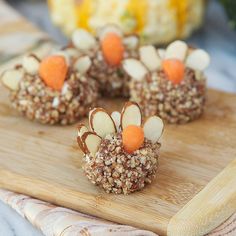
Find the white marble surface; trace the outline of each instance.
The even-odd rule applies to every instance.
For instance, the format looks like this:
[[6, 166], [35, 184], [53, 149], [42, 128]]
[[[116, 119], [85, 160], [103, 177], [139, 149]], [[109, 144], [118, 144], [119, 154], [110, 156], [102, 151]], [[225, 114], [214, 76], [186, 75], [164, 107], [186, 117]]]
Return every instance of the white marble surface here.
[[[226, 18], [223, 10], [217, 2], [212, 0], [207, 11], [206, 22], [205, 26], [191, 37], [188, 41], [196, 45], [205, 49], [210, 53], [212, 60], [211, 66], [209, 68], [206, 72], [208, 77], [208, 82], [209, 86], [222, 90], [230, 92], [236, 92], [236, 74], [235, 70], [236, 64], [236, 31], [233, 31], [228, 28]], [[30, 4], [26, 1], [12, 1], [8, 1], [15, 6], [18, 10], [32, 21], [50, 34], [60, 43], [65, 43], [66, 41], [62, 34], [49, 23], [49, 18], [45, 3], [44, 2], [36, 1]], [[23, 219], [15, 212], [7, 206], [0, 202], [0, 236], [37, 236], [42, 235], [27, 222], [27, 221]]]

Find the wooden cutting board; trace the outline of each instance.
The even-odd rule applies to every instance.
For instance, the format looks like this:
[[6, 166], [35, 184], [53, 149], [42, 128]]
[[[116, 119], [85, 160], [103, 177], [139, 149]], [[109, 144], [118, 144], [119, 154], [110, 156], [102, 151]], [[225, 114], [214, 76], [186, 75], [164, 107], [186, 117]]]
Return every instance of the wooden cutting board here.
[[[207, 108], [203, 118], [186, 125], [167, 125], [162, 139], [162, 143], [159, 172], [154, 182], [142, 191], [127, 196], [107, 194], [90, 183], [85, 177], [81, 168], [82, 160], [82, 153], [77, 146], [76, 139], [76, 125], [63, 127], [43, 125], [29, 121], [19, 116], [11, 107], [7, 100], [6, 92], [0, 87], [0, 186], [10, 190], [22, 193], [60, 205], [117, 222], [127, 224], [146, 229], [162, 234], [177, 235], [200, 235], [212, 229], [232, 214], [236, 209], [236, 145], [236, 96], [216, 91], [209, 91]], [[100, 101], [100, 105], [110, 110], [119, 110], [123, 104], [123, 100], [107, 100]]]
[[[217, 226], [236, 211], [236, 95], [210, 90], [208, 96], [208, 102], [206, 112], [202, 118], [189, 124], [180, 126], [170, 125], [166, 126], [162, 142], [159, 172], [154, 182], [143, 190], [128, 196], [107, 194], [90, 183], [85, 177], [81, 168], [82, 160], [82, 154], [76, 143], [76, 125], [63, 127], [56, 126], [52, 127], [31, 122], [19, 116], [11, 107], [7, 98], [7, 93], [4, 88], [0, 86], [0, 187], [25, 194], [60, 205], [117, 222], [151, 230], [160, 234], [187, 236], [205, 234]], [[51, 47], [51, 41], [3, 2], [0, 2], [0, 14], [1, 18], [0, 27], [0, 48], [1, 62], [36, 47], [41, 54], [45, 54]], [[107, 100], [100, 101], [100, 105], [112, 110], [120, 109], [124, 101], [120, 100]], [[11, 65], [1, 65], [0, 71]]]

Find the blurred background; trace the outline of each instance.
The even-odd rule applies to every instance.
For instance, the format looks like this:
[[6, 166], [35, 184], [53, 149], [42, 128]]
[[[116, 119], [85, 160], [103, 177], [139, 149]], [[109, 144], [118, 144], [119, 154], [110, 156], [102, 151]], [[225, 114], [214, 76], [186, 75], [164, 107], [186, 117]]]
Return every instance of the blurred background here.
[[[158, 44], [167, 43], [177, 38], [184, 38], [189, 37], [191, 33], [202, 27], [194, 36], [198, 38], [202, 34], [207, 31], [212, 27], [219, 31], [224, 29], [227, 24], [232, 30], [235, 26], [236, 14], [236, 4], [234, 0], [213, 0], [209, 1], [205, 0], [165, 0], [161, 1], [151, 0], [96, 0], [47, 0], [49, 1], [41, 0], [9, 0], [6, 1], [32, 22], [48, 33], [57, 41], [62, 44], [66, 43], [66, 38], [62, 32], [63, 31], [68, 37], [76, 27], [83, 27], [92, 31], [108, 22], [119, 24], [123, 30], [129, 33], [137, 32], [147, 39], [149, 39], [145, 41]], [[59, 28], [55, 28], [56, 24]]]
[[232, 92], [236, 92], [236, 75], [233, 68], [236, 64], [236, 33], [235, 29], [236, 7], [236, 0], [169, 0], [110, 0], [51, 0], [47, 1], [41, 0], [7, 0], [9, 4], [36, 25], [51, 36], [56, 41], [61, 44], [67, 43], [68, 38], [76, 27], [83, 27], [93, 32], [98, 27], [108, 22], [112, 22], [118, 24], [128, 33], [140, 33], [144, 43], [153, 43], [157, 45], [163, 45], [177, 38], [186, 39], [189, 43], [207, 50], [211, 56], [212, 60], [211, 65], [207, 71], [209, 85], [212, 87]]

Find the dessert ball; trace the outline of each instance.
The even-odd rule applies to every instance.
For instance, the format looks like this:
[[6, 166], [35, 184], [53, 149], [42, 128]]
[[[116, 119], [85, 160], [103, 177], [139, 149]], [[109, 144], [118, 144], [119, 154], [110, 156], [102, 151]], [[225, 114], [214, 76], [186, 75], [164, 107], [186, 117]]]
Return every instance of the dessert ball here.
[[132, 78], [130, 84], [130, 90], [131, 100], [136, 101], [140, 106], [143, 111], [145, 116], [155, 115], [156, 114], [169, 123], [181, 124], [189, 122], [198, 118], [201, 116], [204, 110], [206, 99], [206, 78], [203, 72], [209, 64], [210, 60], [209, 56], [204, 50], [191, 48], [181, 41], [175, 41], [168, 46], [166, 50], [162, 49], [157, 50], [152, 46], [144, 46], [139, 48], [139, 60], [131, 58], [124, 60], [123, 65], [125, 70]]
[[89, 56], [92, 62], [91, 68], [88, 72], [91, 77], [95, 79], [98, 83], [100, 92], [103, 96], [114, 97], [120, 96], [123, 97], [129, 97], [129, 83], [130, 77], [124, 70], [122, 66], [122, 61], [126, 58], [133, 57], [137, 57], [137, 50], [139, 43], [139, 38], [135, 35], [128, 35], [130, 36], [123, 35], [122, 31], [117, 26], [113, 25], [108, 25], [97, 31], [96, 38], [88, 32], [82, 29], [78, 29], [73, 33], [72, 38], [72, 43], [73, 47], [77, 49], [80, 54], [84, 54]]
[[113, 112], [110, 116], [103, 108], [96, 108], [90, 111], [89, 118], [90, 130], [82, 124], [79, 125], [78, 137], [77, 140], [80, 147], [84, 154], [84, 163], [83, 168], [86, 176], [92, 183], [102, 188], [108, 193], [123, 194], [128, 194], [143, 189], [145, 185], [152, 182], [156, 175], [158, 167], [159, 150], [161, 145], [158, 141], [162, 134], [163, 130], [163, 122], [158, 116], [150, 116], [142, 125], [142, 118], [139, 106], [133, 102], [127, 102], [121, 113]]
[[[36, 55], [32, 54], [24, 57], [22, 64], [18, 65], [13, 69], [5, 71], [2, 76], [2, 82], [10, 91], [10, 99], [13, 106], [16, 109], [24, 116], [25, 116], [31, 120], [35, 120], [44, 124], [60, 124], [64, 125], [73, 123], [86, 115], [90, 107], [95, 105], [98, 95], [98, 87], [95, 81], [87, 77], [85, 64], [81, 65], [78, 64], [71, 66], [63, 55], [52, 55], [45, 58], [41, 61]], [[79, 72], [78, 67], [82, 67]]]

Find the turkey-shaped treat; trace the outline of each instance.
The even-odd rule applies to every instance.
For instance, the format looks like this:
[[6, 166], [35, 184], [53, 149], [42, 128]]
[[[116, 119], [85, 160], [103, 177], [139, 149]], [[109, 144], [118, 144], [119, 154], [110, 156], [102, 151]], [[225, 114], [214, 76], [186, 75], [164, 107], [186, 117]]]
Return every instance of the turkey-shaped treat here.
[[121, 113], [115, 111], [110, 115], [107, 111], [102, 108], [96, 108], [90, 111], [89, 116], [90, 131], [84, 124], [79, 125], [77, 141], [81, 149], [84, 153], [84, 163], [83, 168], [86, 175], [92, 183], [101, 187], [108, 193], [123, 194], [128, 194], [141, 189], [153, 180], [157, 172], [160, 144], [158, 141], [162, 134], [163, 130], [163, 122], [158, 116], [151, 116], [142, 124], [142, 116], [140, 108], [137, 103], [131, 102], [127, 102], [124, 107]]
[[206, 99], [206, 80], [203, 72], [208, 66], [210, 61], [210, 57], [204, 50], [192, 48], [182, 41], [175, 41], [168, 46], [166, 50], [162, 49], [156, 50], [152, 45], [143, 46], [139, 48], [139, 60], [131, 58], [124, 60], [123, 65], [125, 70], [132, 78], [130, 84], [130, 90], [131, 100], [138, 102], [146, 117], [148, 116], [156, 114], [169, 123], [186, 123], [198, 118], [203, 113]]
[[[98, 87], [96, 83], [93, 79], [89, 79], [87, 75], [87, 70], [90, 68], [82, 60], [76, 64], [71, 64], [68, 59], [59, 52], [57, 54], [48, 56], [41, 61], [36, 55], [31, 54], [24, 57], [22, 63], [9, 70], [5, 71], [1, 76], [2, 82], [10, 91], [10, 99], [13, 106], [16, 109], [22, 114], [31, 120], [35, 120], [45, 124], [56, 124], [56, 123], [64, 125], [74, 123], [80, 118], [85, 116], [88, 112], [90, 107], [95, 105], [98, 95]], [[90, 60], [88, 56], [86, 60]]]
[[67, 47], [71, 49], [76, 48], [80, 55], [89, 55], [92, 61], [91, 69], [88, 72], [91, 77], [98, 81], [100, 90], [100, 93], [104, 96], [114, 97], [119, 96], [125, 97], [129, 96], [129, 88], [128, 83], [130, 79], [129, 75], [125, 72], [122, 66], [122, 61], [126, 58], [133, 57], [137, 57], [138, 53], [139, 39], [136, 35], [124, 35], [120, 28], [115, 25], [109, 24], [98, 30], [95, 37], [84, 29], [78, 29], [73, 33], [72, 38], [72, 47]]

